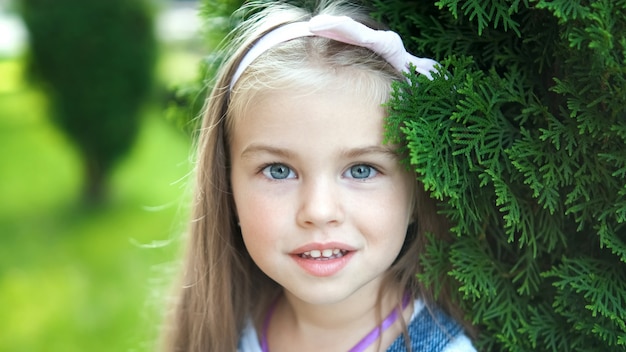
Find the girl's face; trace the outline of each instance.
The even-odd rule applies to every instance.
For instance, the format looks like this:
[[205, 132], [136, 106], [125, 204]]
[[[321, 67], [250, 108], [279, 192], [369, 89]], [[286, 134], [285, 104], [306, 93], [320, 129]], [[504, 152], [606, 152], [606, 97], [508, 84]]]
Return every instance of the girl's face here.
[[368, 101], [346, 88], [307, 93], [288, 91], [274, 91], [254, 101], [243, 115], [235, 118], [230, 147], [232, 166], [231, 179], [236, 207], [244, 242], [251, 256], [260, 269], [297, 299], [312, 304], [327, 304], [338, 303], [350, 297], [376, 297], [384, 274], [396, 258], [402, 246], [412, 214], [413, 178], [399, 163], [393, 147], [382, 143], [384, 110], [377, 101]]

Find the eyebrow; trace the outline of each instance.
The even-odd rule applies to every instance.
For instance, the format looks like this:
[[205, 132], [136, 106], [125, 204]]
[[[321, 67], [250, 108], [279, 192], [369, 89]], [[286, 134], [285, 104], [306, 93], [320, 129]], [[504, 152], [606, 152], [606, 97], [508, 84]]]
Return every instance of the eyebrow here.
[[294, 157], [293, 153], [286, 149], [260, 144], [251, 144], [244, 149], [241, 154], [241, 158], [251, 158], [255, 155], [264, 153], [286, 158]]
[[370, 146], [361, 148], [355, 148], [346, 150], [342, 154], [349, 158], [357, 158], [365, 155], [380, 154], [387, 157], [397, 158], [398, 154], [396, 150], [390, 146], [384, 145], [378, 145], [374, 146]]
[[[385, 145], [375, 146], [360, 147], [347, 149], [341, 152], [342, 156], [348, 158], [358, 158], [367, 155], [374, 155], [378, 154], [387, 157], [398, 158], [398, 154], [395, 148]], [[282, 148], [261, 144], [253, 144], [248, 146], [242, 151], [241, 156], [243, 158], [252, 158], [257, 154], [261, 154], [265, 153], [280, 157], [287, 158], [295, 157], [295, 154], [289, 150]]]

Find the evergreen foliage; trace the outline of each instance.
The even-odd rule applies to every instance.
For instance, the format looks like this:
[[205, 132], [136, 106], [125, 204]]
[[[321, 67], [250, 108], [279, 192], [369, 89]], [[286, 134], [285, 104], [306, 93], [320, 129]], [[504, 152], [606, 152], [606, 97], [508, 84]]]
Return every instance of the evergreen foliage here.
[[457, 297], [468, 313], [468, 318], [480, 327], [479, 351], [626, 351], [626, 1], [514, 0], [447, 0], [435, 1], [373, 0], [376, 15], [401, 34], [412, 53], [438, 59], [442, 65], [435, 81], [412, 75], [394, 87], [388, 133], [390, 140], [407, 139], [411, 165], [434, 197], [441, 201], [441, 210], [453, 221], [455, 238], [450, 244], [431, 238], [427, 255], [421, 259], [425, 268], [421, 278], [437, 289], [443, 276], [459, 288]]
[[84, 160], [85, 168], [85, 197], [89, 200], [98, 200], [103, 194], [107, 175], [116, 162], [131, 146], [137, 133], [139, 119], [138, 110], [151, 88], [156, 50], [156, 42], [153, 32], [151, 14], [144, 0], [23, 0], [21, 4], [24, 19], [29, 31], [31, 52], [29, 58], [33, 75], [43, 84], [50, 98], [55, 122], [78, 147]]
[[204, 100], [208, 94], [217, 70], [224, 58], [223, 52], [214, 49], [220, 48], [227, 34], [234, 29], [239, 19], [232, 15], [244, 2], [244, 0], [202, 0], [201, 5], [201, 16], [206, 19], [204, 31], [204, 40], [211, 51], [200, 65], [198, 78], [194, 81], [181, 84], [170, 88], [170, 97], [166, 103], [168, 107], [168, 118], [189, 134], [193, 134], [199, 127], [200, 117], [204, 104]]

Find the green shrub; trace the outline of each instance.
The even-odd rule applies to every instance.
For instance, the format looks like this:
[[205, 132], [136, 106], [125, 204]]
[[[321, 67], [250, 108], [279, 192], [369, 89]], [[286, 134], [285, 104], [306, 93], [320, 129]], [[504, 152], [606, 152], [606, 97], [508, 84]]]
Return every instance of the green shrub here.
[[137, 133], [139, 116], [138, 111], [151, 88], [156, 49], [151, 15], [143, 0], [22, 0], [22, 13], [29, 32], [31, 49], [29, 58], [33, 76], [43, 84], [50, 98], [55, 122], [78, 147], [83, 157], [85, 166], [85, 196], [91, 200], [101, 198], [106, 182], [106, 176], [116, 162], [130, 147]]
[[442, 276], [459, 286], [458, 296], [473, 321], [481, 327], [480, 351], [626, 351], [626, 1], [601, 0], [597, 1], [442, 0], [436, 1], [374, 0], [377, 15], [402, 34], [412, 52], [441, 60], [440, 79], [431, 82], [424, 78], [411, 76], [411, 82], [397, 84], [391, 103], [390, 126], [402, 126], [403, 136], [390, 134], [390, 139], [405, 138], [409, 141], [410, 162], [428, 189], [441, 201], [441, 209], [454, 223], [455, 240], [448, 244], [431, 240], [428, 256], [421, 258], [426, 269], [421, 278], [436, 286]]

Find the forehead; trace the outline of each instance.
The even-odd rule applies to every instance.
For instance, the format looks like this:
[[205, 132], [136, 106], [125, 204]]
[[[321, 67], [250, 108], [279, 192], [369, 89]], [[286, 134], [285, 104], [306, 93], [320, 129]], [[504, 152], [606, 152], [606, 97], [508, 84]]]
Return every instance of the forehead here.
[[383, 140], [385, 109], [380, 103], [363, 97], [352, 90], [334, 88], [323, 90], [308, 91], [302, 90], [274, 90], [258, 95], [241, 113], [233, 117], [230, 139], [232, 144], [238, 145], [259, 143], [277, 145], [299, 145], [311, 148], [321, 148], [329, 144], [358, 147], [381, 145]]
[[379, 73], [353, 68], [336, 69], [320, 67], [305, 67], [298, 70], [294, 69], [290, 70], [286, 69], [279, 73], [266, 72], [259, 74], [242, 77], [242, 82], [231, 92], [227, 115], [227, 131], [231, 130], [234, 123], [238, 120], [248, 115], [262, 102], [275, 100], [279, 96], [290, 95], [298, 99], [315, 99], [316, 95], [327, 92], [341, 93], [349, 97], [356, 104], [369, 106], [381, 112], [385, 112], [382, 106], [389, 98], [391, 87], [391, 82], [388, 77]]

